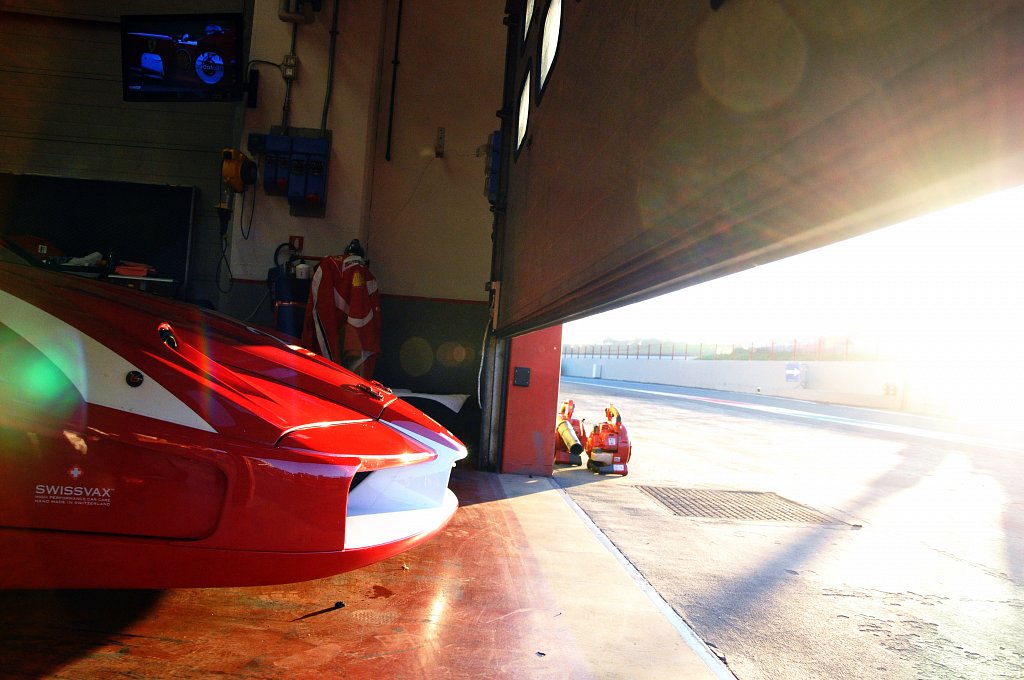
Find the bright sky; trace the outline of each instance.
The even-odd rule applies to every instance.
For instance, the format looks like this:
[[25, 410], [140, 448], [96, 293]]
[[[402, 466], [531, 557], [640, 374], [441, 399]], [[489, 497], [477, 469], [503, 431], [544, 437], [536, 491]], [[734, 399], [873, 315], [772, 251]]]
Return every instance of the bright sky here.
[[[651, 338], [679, 341], [747, 344], [776, 340], [784, 342], [842, 335], [869, 342], [879, 340], [890, 350], [913, 346], [919, 358], [923, 344], [939, 355], [948, 353], [952, 343], [986, 341], [1012, 355], [1024, 351], [1024, 186], [836, 244], [627, 307], [563, 325], [563, 344], [599, 343], [607, 339], [628, 340]], [[631, 337], [617, 337], [628, 327]]]

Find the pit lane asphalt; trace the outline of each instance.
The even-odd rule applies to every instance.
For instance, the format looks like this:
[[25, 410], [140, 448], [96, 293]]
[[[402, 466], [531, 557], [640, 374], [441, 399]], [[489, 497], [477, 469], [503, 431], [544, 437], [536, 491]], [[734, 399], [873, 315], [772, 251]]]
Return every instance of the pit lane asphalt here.
[[[577, 467], [556, 467], [555, 480], [698, 636], [717, 653], [740, 680], [871, 678], [1024, 678], [1024, 472], [1020, 464], [1024, 443], [1019, 430], [984, 428], [900, 414], [738, 394], [641, 384], [564, 379], [559, 400], [574, 399], [577, 416], [599, 423], [609, 401], [620, 409], [634, 446], [628, 477], [599, 476]], [[832, 517], [828, 524], [679, 517], [636, 487], [643, 486], [772, 492]], [[586, 563], [566, 567], [585, 571]]]

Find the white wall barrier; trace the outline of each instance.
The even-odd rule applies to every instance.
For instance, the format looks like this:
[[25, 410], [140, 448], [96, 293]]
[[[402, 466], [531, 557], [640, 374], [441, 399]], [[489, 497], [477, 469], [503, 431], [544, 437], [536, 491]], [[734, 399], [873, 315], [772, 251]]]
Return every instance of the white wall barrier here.
[[863, 407], [890, 409], [933, 415], [951, 415], [952, 402], [966, 389], [961, 372], [947, 362], [920, 362], [908, 364], [877, 361], [828, 361], [692, 360], [658, 358], [570, 357], [563, 355], [561, 369], [562, 376], [638, 382], [760, 394]]

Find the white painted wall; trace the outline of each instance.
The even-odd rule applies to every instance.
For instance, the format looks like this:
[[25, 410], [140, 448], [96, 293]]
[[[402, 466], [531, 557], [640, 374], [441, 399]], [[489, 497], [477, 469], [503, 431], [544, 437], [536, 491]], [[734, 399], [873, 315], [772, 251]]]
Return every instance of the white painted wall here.
[[[341, 1], [334, 78], [327, 128], [333, 133], [326, 215], [322, 218], [290, 217], [286, 198], [265, 195], [259, 185], [248, 190], [255, 193], [255, 211], [249, 212], [253, 196], [247, 193], [243, 211], [241, 196], [236, 201], [231, 243], [231, 270], [236, 279], [263, 280], [272, 262], [274, 249], [292, 234], [305, 236], [304, 252], [314, 255], [340, 254], [350, 239], [360, 237], [363, 229], [363, 195], [368, 192], [368, 169], [371, 163], [374, 132], [372, 120], [379, 82], [379, 69], [385, 4], [367, 0]], [[327, 1], [313, 23], [298, 25], [295, 52], [299, 60], [298, 79], [292, 83], [288, 125], [305, 128], [320, 128], [326, 86], [328, 50], [333, 2]], [[253, 14], [250, 59], [279, 63], [291, 49], [292, 25], [278, 19], [276, 0], [255, 0]], [[257, 64], [261, 73], [258, 108], [245, 110], [244, 128], [238, 146], [245, 152], [249, 132], [269, 133], [272, 126], [282, 125], [285, 83], [273, 65]], [[250, 236], [242, 238], [242, 227]]]
[[[285, 198], [266, 196], [258, 185], [255, 189], [256, 206], [249, 239], [243, 239], [239, 228], [249, 226], [249, 195], [244, 213], [236, 206], [229, 258], [235, 279], [263, 280], [276, 247], [293, 234], [304, 236], [307, 255], [338, 255], [353, 237], [362, 240], [383, 293], [462, 300], [486, 300], [484, 286], [490, 271], [492, 216], [483, 192], [485, 158], [477, 153], [491, 131], [497, 129], [504, 64], [504, 1], [450, 0], [440, 4], [426, 0], [404, 0], [397, 73], [390, 160], [385, 159], [398, 1], [346, 0], [340, 3], [333, 89], [327, 124], [333, 135], [325, 218], [291, 217]], [[292, 84], [289, 124], [300, 127], [320, 128], [325, 88], [333, 2], [326, 0], [314, 23], [299, 26], [295, 52], [300, 60], [299, 79]], [[255, 0], [251, 57], [278, 63], [290, 49], [293, 26], [277, 19], [277, 0]], [[246, 109], [240, 148], [245, 149], [249, 131], [266, 132], [283, 122], [284, 83], [273, 66], [263, 65], [258, 109]], [[445, 154], [436, 159], [434, 149], [438, 126], [446, 129]]]
[[[966, 390], [972, 390], [971, 374], [990, 370], [979, 364], [972, 370], [971, 365], [948, 361], [907, 364], [865, 361], [816, 361], [800, 362], [803, 381], [787, 382], [787, 361], [697, 360], [646, 358], [571, 358], [562, 356], [561, 375], [616, 380], [761, 394], [864, 407], [894, 409], [933, 415], [952, 415], [955, 402], [961, 401]], [[886, 384], [895, 389], [895, 393], [886, 394]]]
[[[485, 145], [490, 132], [499, 129], [505, 50], [504, 2], [500, 0], [404, 0], [390, 160], [385, 160], [393, 51], [394, 11], [388, 17], [384, 76], [382, 82], [368, 234], [376, 274], [387, 292], [433, 298], [484, 301], [488, 297], [483, 285], [490, 278], [492, 214], [484, 193]], [[435, 158], [434, 148], [438, 127], [445, 127], [445, 150], [442, 158]]]

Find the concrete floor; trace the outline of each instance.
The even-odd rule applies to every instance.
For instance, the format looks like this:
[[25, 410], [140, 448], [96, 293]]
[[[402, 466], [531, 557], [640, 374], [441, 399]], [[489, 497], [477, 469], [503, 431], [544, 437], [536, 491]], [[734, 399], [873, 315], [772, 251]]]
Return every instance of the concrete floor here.
[[659, 607], [657, 596], [636, 582], [551, 479], [454, 470], [451, 485], [463, 505], [450, 524], [436, 539], [403, 555], [347, 574], [293, 585], [226, 589], [191, 589], [158, 591], [0, 591], [0, 675], [6, 678], [314, 678], [656, 678], [677, 679], [729, 677], [708, 650]]
[[[574, 398], [579, 416], [599, 418], [610, 401], [622, 412], [634, 449], [628, 477], [594, 475], [581, 468], [556, 468], [554, 478], [665, 599], [741, 680], [983, 680], [1024, 678], [1024, 465], [1024, 432], [1018, 423], [976, 429], [968, 422], [938, 422], [909, 415], [749, 397], [747, 406], [736, 406], [746, 396], [679, 389], [687, 398], [673, 397], [669, 386], [621, 385], [605, 382], [563, 384], [561, 399]], [[675, 512], [637, 487], [774, 494], [829, 516], [826, 522], [799, 520], [768, 513], [757, 517]]]

